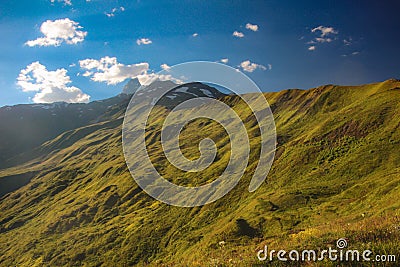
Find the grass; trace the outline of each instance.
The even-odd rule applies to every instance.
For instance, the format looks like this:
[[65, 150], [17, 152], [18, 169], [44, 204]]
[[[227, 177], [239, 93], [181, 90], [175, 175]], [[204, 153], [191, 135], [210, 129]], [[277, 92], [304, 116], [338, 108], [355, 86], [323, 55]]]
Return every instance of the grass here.
[[[222, 199], [202, 207], [186, 208], [173, 207], [154, 200], [137, 187], [125, 165], [121, 142], [121, 120], [113, 120], [69, 131], [55, 139], [42, 145], [36, 159], [13, 168], [0, 170], [0, 177], [6, 177], [23, 172], [35, 173], [34, 179], [18, 190], [5, 196], [0, 202], [0, 266], [7, 266], [199, 266], [257, 266], [256, 252], [266, 245], [279, 249], [318, 249], [334, 246], [337, 239], [346, 237], [351, 248], [370, 249], [377, 253], [399, 255], [400, 237], [400, 156], [398, 152], [400, 136], [400, 112], [398, 82], [392, 81], [355, 87], [326, 86], [305, 91], [289, 90], [265, 95], [271, 105], [277, 126], [278, 144], [276, 157], [266, 182], [252, 194], [247, 189], [258, 154], [258, 129], [253, 122], [248, 109], [238, 97], [228, 96], [223, 101], [233, 107], [245, 122], [251, 139], [251, 162], [239, 184]], [[180, 144], [185, 155], [194, 158], [198, 157], [198, 141], [205, 136], [212, 138], [217, 146], [220, 160], [198, 174], [182, 173], [166, 161], [160, 147], [158, 130], [168, 110], [160, 106], [153, 115], [147, 135], [148, 147], [154, 151], [152, 159], [158, 169], [168, 179], [178, 184], [195, 185], [208, 182], [221, 172], [230, 154], [229, 140], [223, 130], [214, 123], [204, 120], [195, 120], [184, 129]], [[328, 262], [321, 262], [318, 266], [335, 266]], [[270, 266], [286, 266], [274, 261]], [[306, 262], [299, 265], [315, 266]]]

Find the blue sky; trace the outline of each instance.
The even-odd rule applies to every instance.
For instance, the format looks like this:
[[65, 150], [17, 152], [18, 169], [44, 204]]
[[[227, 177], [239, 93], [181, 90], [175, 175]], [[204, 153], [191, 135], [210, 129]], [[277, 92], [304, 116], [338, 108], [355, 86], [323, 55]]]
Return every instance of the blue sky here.
[[34, 0], [30, 1], [0, 1], [0, 33], [3, 37], [0, 46], [0, 106], [21, 103], [46, 102], [61, 100], [81, 102], [106, 98], [118, 94], [129, 77], [145, 77], [161, 70], [161, 64], [172, 65], [194, 60], [217, 61], [228, 59], [226, 64], [239, 69], [255, 81], [263, 91], [277, 91], [288, 88], [309, 88], [325, 84], [360, 84], [400, 77], [399, 29], [400, 23], [398, 12], [400, 5], [397, 1], [286, 1], [139, 1]]

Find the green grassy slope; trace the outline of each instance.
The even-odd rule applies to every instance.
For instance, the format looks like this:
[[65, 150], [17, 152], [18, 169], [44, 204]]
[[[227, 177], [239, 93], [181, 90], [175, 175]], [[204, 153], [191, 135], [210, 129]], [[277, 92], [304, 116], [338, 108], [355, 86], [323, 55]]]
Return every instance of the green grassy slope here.
[[[396, 254], [400, 251], [400, 142], [400, 81], [390, 80], [382, 83], [350, 87], [330, 85], [308, 90], [290, 90], [265, 94], [273, 111], [277, 128], [278, 142], [275, 160], [266, 182], [255, 193], [249, 193], [247, 189], [256, 161], [249, 165], [240, 183], [222, 199], [203, 207], [187, 208], [173, 207], [154, 200], [139, 188], [131, 177], [124, 161], [121, 142], [121, 119], [114, 117], [107, 121], [66, 132], [37, 149], [36, 159], [12, 168], [0, 170], [0, 178], [29, 172], [34, 175], [30, 182], [16, 191], [6, 195], [0, 201], [0, 266], [121, 266], [150, 264], [150, 266], [251, 266], [258, 263], [256, 252], [266, 244], [276, 249], [315, 248], [334, 246], [337, 238], [346, 237], [352, 248], [368, 248], [377, 253]], [[221, 129], [211, 122], [196, 120], [183, 131], [183, 153], [190, 158], [198, 156], [197, 141], [206, 135], [212, 137], [219, 148], [220, 163], [198, 175], [179, 173], [163, 158], [158, 141], [157, 127], [168, 110], [159, 106], [153, 118], [153, 126], [146, 138], [150, 148], [156, 150], [153, 159], [161, 173], [177, 184], [200, 184], [208, 181], [220, 173], [229, 154], [229, 143]], [[224, 101], [235, 109], [244, 121], [251, 137], [252, 159], [257, 158], [257, 129], [248, 110], [237, 96], [225, 96]], [[190, 131], [192, 126], [203, 131]]]

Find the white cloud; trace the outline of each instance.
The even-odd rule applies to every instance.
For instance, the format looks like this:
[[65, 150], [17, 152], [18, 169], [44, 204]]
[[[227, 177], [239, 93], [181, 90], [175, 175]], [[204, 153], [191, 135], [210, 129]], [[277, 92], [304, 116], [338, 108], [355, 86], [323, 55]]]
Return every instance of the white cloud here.
[[[118, 62], [116, 57], [110, 57], [106, 56], [99, 60], [91, 59], [80, 60], [79, 63], [81, 68], [86, 70], [81, 76], [92, 78], [90, 79], [97, 82], [105, 82], [110, 85], [111, 84], [116, 84], [122, 82], [127, 79], [132, 78], [138, 78], [140, 83], [143, 85], [147, 85], [157, 80], [165, 81], [170, 80], [176, 83], [182, 83], [181, 79], [175, 78], [169, 74], [162, 74], [148, 73], [149, 67], [149, 63], [142, 63], [127, 65], [122, 64]], [[162, 64], [161, 68], [167, 71], [171, 68], [166, 64]]]
[[[72, 6], [72, 4], [71, 0], [57, 0], [57, 2], [63, 2], [64, 4], [65, 5]], [[54, 3], [56, 1], [54, 0], [50, 0], [51, 3]]]
[[171, 67], [168, 65], [164, 63], [165, 64], [160, 65], [161, 68], [166, 71], [169, 71]]
[[343, 41], [344, 45], [348, 46], [352, 44], [352, 40], [353, 41], [351, 37], [347, 38], [349, 39], [344, 39]]
[[142, 45], [140, 44], [147, 45], [152, 43], [152, 41], [150, 39], [146, 38], [140, 38], [142, 39], [137, 39], [136, 41], [137, 45]]
[[63, 101], [65, 102], [74, 103], [89, 102], [90, 96], [82, 92], [79, 88], [72, 86], [68, 86], [71, 82], [70, 78], [67, 74], [67, 70], [63, 69], [58, 69], [54, 71], [48, 71], [44, 65], [37, 61], [32, 63], [22, 70], [21, 71], [17, 79], [17, 83], [21, 88], [23, 92], [37, 92], [32, 100], [36, 103], [47, 103]]
[[198, 35], [198, 33], [194, 33], [193, 32], [192, 37], [197, 37]]
[[73, 21], [68, 18], [64, 19], [54, 20], [48, 20], [42, 23], [40, 30], [43, 33], [44, 37], [37, 38], [36, 40], [31, 40], [26, 42], [25, 44], [31, 47], [36, 46], [58, 46], [65, 41], [68, 44], [76, 44], [83, 41], [88, 32], [78, 30], [83, 28], [77, 22]]
[[142, 63], [127, 65], [122, 64], [117, 62], [117, 57], [110, 57], [106, 56], [99, 60], [91, 59], [80, 60], [79, 63], [81, 68], [87, 70], [82, 76], [91, 77], [91, 80], [98, 82], [105, 82], [108, 84], [116, 84], [124, 81], [129, 78], [134, 78], [140, 75], [146, 74], [149, 68], [149, 64], [144, 62]]
[[359, 55], [361, 53], [359, 51], [355, 51], [349, 54], [343, 54], [341, 55], [342, 57], [355, 56]]
[[174, 82], [177, 84], [182, 84], [183, 82], [183, 81], [177, 78], [175, 78], [171, 75], [167, 74], [169, 75], [162, 74], [148, 73], [150, 74], [146, 74], [138, 75], [137, 77], [141, 85], [148, 85], [157, 80], [163, 81], [167, 81], [169, 80]]
[[238, 31], [234, 31], [232, 35], [239, 38], [243, 38], [244, 36], [244, 34], [243, 33]]
[[272, 70], [272, 64], [269, 64], [267, 65], [269, 70]]
[[319, 26], [317, 27], [312, 29], [311, 32], [316, 34], [319, 36], [308, 42], [306, 43], [312, 45], [308, 47], [309, 52], [310, 51], [312, 51], [316, 50], [316, 46], [313, 44], [324, 43], [328, 43], [332, 42], [332, 41], [337, 38], [332, 37], [333, 35], [337, 35], [339, 32], [332, 27]]
[[222, 63], [227, 64], [229, 60], [228, 58], [224, 58], [220, 60]]
[[336, 30], [332, 27], [319, 26], [317, 27], [312, 29], [311, 32], [314, 32], [312, 33], [319, 31], [321, 33], [321, 37], [324, 37], [331, 34], [338, 34], [338, 31]]
[[82, 74], [82, 76], [87, 77], [91, 76], [93, 73], [94, 72], [86, 71]]
[[247, 60], [240, 63], [240, 67], [245, 71], [248, 72], [252, 72], [258, 68], [262, 70], [267, 70], [267, 67], [264, 66], [260, 64], [253, 63], [248, 60]]
[[110, 13], [106, 13], [104, 14], [108, 17], [114, 17], [116, 13], [120, 12], [124, 12], [125, 10], [125, 8], [121, 6], [122, 7], [117, 8], [113, 8]]
[[332, 39], [330, 38], [326, 38], [318, 37], [314, 39], [316, 40], [315, 41], [318, 43], [323, 43], [328, 42], [326, 43], [332, 42]]
[[249, 23], [246, 24], [246, 29], [247, 29], [251, 30], [255, 32], [258, 31], [258, 25], [253, 24]]

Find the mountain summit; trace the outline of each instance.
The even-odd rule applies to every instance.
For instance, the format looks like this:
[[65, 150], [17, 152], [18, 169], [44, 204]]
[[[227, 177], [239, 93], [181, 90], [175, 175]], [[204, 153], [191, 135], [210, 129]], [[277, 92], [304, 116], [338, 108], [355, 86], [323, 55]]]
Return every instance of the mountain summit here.
[[135, 79], [130, 79], [127, 84], [123, 87], [122, 93], [128, 95], [133, 94], [139, 89], [141, 85], [138, 79], [139, 78], [133, 78]]

